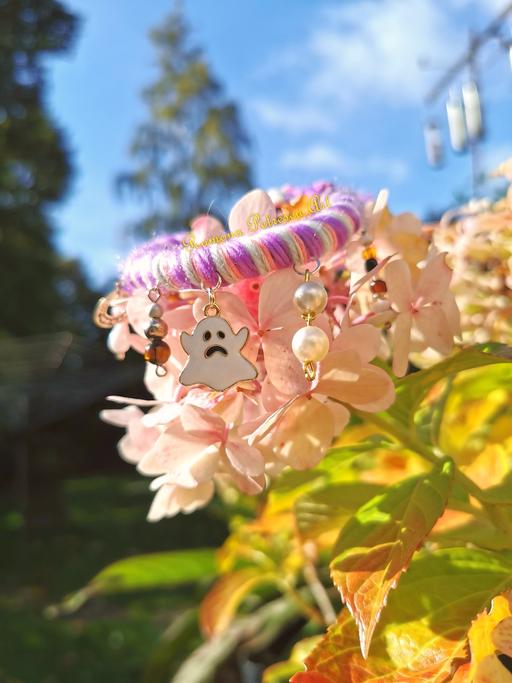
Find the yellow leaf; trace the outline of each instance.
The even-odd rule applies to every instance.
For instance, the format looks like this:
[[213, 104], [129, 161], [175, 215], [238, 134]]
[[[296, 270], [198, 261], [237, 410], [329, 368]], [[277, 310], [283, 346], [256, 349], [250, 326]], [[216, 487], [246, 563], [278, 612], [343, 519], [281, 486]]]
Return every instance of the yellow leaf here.
[[200, 610], [200, 626], [207, 637], [212, 637], [224, 631], [230, 624], [243, 600], [253, 589], [262, 584], [276, 582], [276, 575], [272, 573], [262, 573], [259, 569], [252, 567], [227, 574], [218, 580], [202, 602]]
[[[474, 621], [469, 629], [468, 636], [471, 654], [471, 665], [470, 678], [475, 677], [478, 669], [482, 677], [486, 671], [492, 670], [493, 665], [487, 663], [479, 669], [481, 663], [491, 656], [495, 659], [496, 650], [509, 654], [506, 650], [502, 650], [496, 644], [494, 635], [496, 628], [506, 620], [507, 628], [501, 628], [495, 636], [500, 644], [506, 639], [508, 630], [510, 626], [511, 608], [510, 600], [512, 593], [496, 596], [492, 601], [490, 611], [484, 610]], [[510, 633], [509, 631], [507, 647], [510, 647]], [[482, 683], [485, 679], [481, 678]]]

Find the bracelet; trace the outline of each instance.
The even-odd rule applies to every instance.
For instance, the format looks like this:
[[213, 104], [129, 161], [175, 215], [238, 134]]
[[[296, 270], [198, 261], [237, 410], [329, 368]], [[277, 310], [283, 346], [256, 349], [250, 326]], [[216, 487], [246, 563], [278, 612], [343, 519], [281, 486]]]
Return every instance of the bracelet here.
[[163, 292], [186, 289], [217, 286], [219, 282], [224, 286], [246, 279], [265, 275], [273, 271], [306, 264], [343, 248], [355, 232], [360, 229], [363, 212], [363, 204], [359, 196], [351, 193], [336, 193], [328, 207], [306, 217], [286, 223], [264, 227], [254, 232], [243, 234], [239, 231], [225, 234], [221, 241], [203, 246], [189, 246], [190, 233], [177, 233], [158, 237], [134, 249], [124, 263], [119, 280], [121, 288], [128, 293], [141, 288], [148, 290], [157, 287]]

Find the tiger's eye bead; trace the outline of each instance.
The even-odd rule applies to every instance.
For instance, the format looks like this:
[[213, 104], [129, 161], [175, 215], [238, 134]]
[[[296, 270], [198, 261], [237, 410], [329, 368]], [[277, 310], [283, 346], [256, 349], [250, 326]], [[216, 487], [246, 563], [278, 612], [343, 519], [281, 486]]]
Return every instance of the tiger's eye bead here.
[[145, 334], [147, 338], [151, 339], [156, 338], [162, 338], [166, 336], [168, 332], [168, 327], [166, 323], [160, 319], [156, 318], [151, 320], [148, 326], [145, 330]]
[[156, 365], [162, 366], [166, 363], [170, 356], [170, 348], [167, 343], [159, 339], [154, 339], [145, 347], [144, 358], [146, 361]]
[[372, 258], [367, 259], [365, 262], [365, 266], [366, 272], [369, 272], [375, 268], [378, 264], [378, 263], [377, 259], [372, 257]]
[[161, 318], [163, 314], [163, 309], [161, 305], [157, 303], [154, 303], [151, 307], [149, 311], [149, 317], [152, 318]]
[[298, 310], [303, 314], [312, 314], [316, 315], [322, 312], [326, 307], [328, 295], [326, 289], [320, 282], [314, 281], [307, 281], [300, 285], [295, 292], [294, 297], [294, 303]]
[[379, 296], [386, 294], [387, 290], [386, 283], [380, 279], [376, 279], [371, 282], [370, 287], [372, 294]]

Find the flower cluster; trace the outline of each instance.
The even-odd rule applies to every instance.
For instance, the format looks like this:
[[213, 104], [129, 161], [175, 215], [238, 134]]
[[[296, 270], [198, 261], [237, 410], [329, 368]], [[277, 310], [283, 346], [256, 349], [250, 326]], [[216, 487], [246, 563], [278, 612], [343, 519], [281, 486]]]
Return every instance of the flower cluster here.
[[[453, 269], [453, 289], [461, 310], [461, 324], [463, 340], [468, 343], [481, 343], [491, 341], [510, 343], [512, 330], [512, 185], [505, 196], [495, 203], [485, 200], [474, 200], [457, 210], [448, 212], [433, 230], [433, 241], [436, 246], [449, 254], [449, 262]], [[512, 159], [500, 166], [495, 175], [500, 175], [512, 182]]]
[[[324, 259], [318, 274], [328, 292], [328, 306], [314, 321], [328, 336], [329, 349], [312, 383], [305, 378], [303, 368], [292, 352], [292, 337], [305, 324], [291, 302], [302, 277], [290, 268], [230, 285], [217, 291], [216, 302], [234, 330], [247, 326], [250, 335], [242, 353], [258, 369], [258, 376], [219, 393], [200, 386], [184, 387], [177, 379], [188, 357], [180, 344], [180, 333], [193, 331], [208, 297], [203, 292], [188, 291], [161, 296], [159, 302], [164, 310], [162, 318], [169, 330], [165, 340], [171, 350], [166, 377], [156, 377], [153, 366], [147, 365], [145, 382], [154, 399], [150, 401], [110, 397], [126, 407], [102, 411], [103, 420], [127, 429], [119, 444], [119, 453], [143, 474], [154, 478], [150, 487], [156, 492], [149, 514], [150, 521], [194, 510], [209, 502], [217, 486], [233, 485], [246, 494], [262, 492], [269, 478], [287, 466], [301, 470], [315, 466], [349, 421], [352, 411], [375, 412], [387, 409], [394, 401], [394, 384], [389, 373], [371, 362], [378, 356], [385, 359], [392, 355], [395, 375], [405, 374], [410, 352], [429, 348], [447, 354], [459, 329], [457, 306], [449, 289], [451, 274], [444, 255], [432, 249], [419, 221], [409, 213], [393, 217], [382, 202], [368, 201], [364, 233], [355, 237], [346, 250]], [[318, 183], [309, 188], [285, 188], [264, 193], [250, 193], [233, 207], [229, 219], [230, 230], [239, 229], [251, 213], [292, 212], [313, 195], [325, 196], [338, 190], [328, 183]], [[122, 356], [130, 348], [143, 352], [150, 300], [142, 289], [114, 302], [114, 313], [126, 311], [126, 318], [112, 327], [108, 342], [111, 351]], [[196, 243], [223, 233], [223, 226], [212, 216], [199, 216], [190, 227]], [[365, 259], [364, 252], [371, 241], [379, 258]], [[376, 277], [382, 285], [375, 288]]]

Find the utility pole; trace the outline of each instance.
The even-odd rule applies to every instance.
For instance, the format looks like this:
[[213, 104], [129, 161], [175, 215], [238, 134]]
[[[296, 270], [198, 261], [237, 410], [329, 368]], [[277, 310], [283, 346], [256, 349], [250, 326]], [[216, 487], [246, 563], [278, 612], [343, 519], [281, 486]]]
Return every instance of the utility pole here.
[[[426, 107], [434, 105], [443, 93], [449, 90], [456, 78], [465, 71], [469, 74], [470, 81], [462, 90], [463, 99], [449, 97], [447, 104], [447, 112], [452, 146], [455, 151], [463, 151], [467, 140], [467, 148], [470, 154], [473, 197], [476, 195], [480, 179], [479, 160], [479, 145], [483, 132], [482, 114], [479, 91], [479, 83], [481, 79], [478, 69], [478, 55], [482, 47], [492, 40], [498, 40], [503, 48], [510, 52], [512, 61], [512, 41], [510, 37], [504, 37], [502, 33], [504, 21], [512, 12], [512, 2], [509, 2], [495, 18], [479, 33], [470, 33], [467, 48], [444, 72], [427, 94], [425, 98]], [[439, 149], [434, 153], [428, 149], [429, 141], [434, 139], [433, 124], [429, 124], [425, 131], [428, 159], [440, 159]]]

